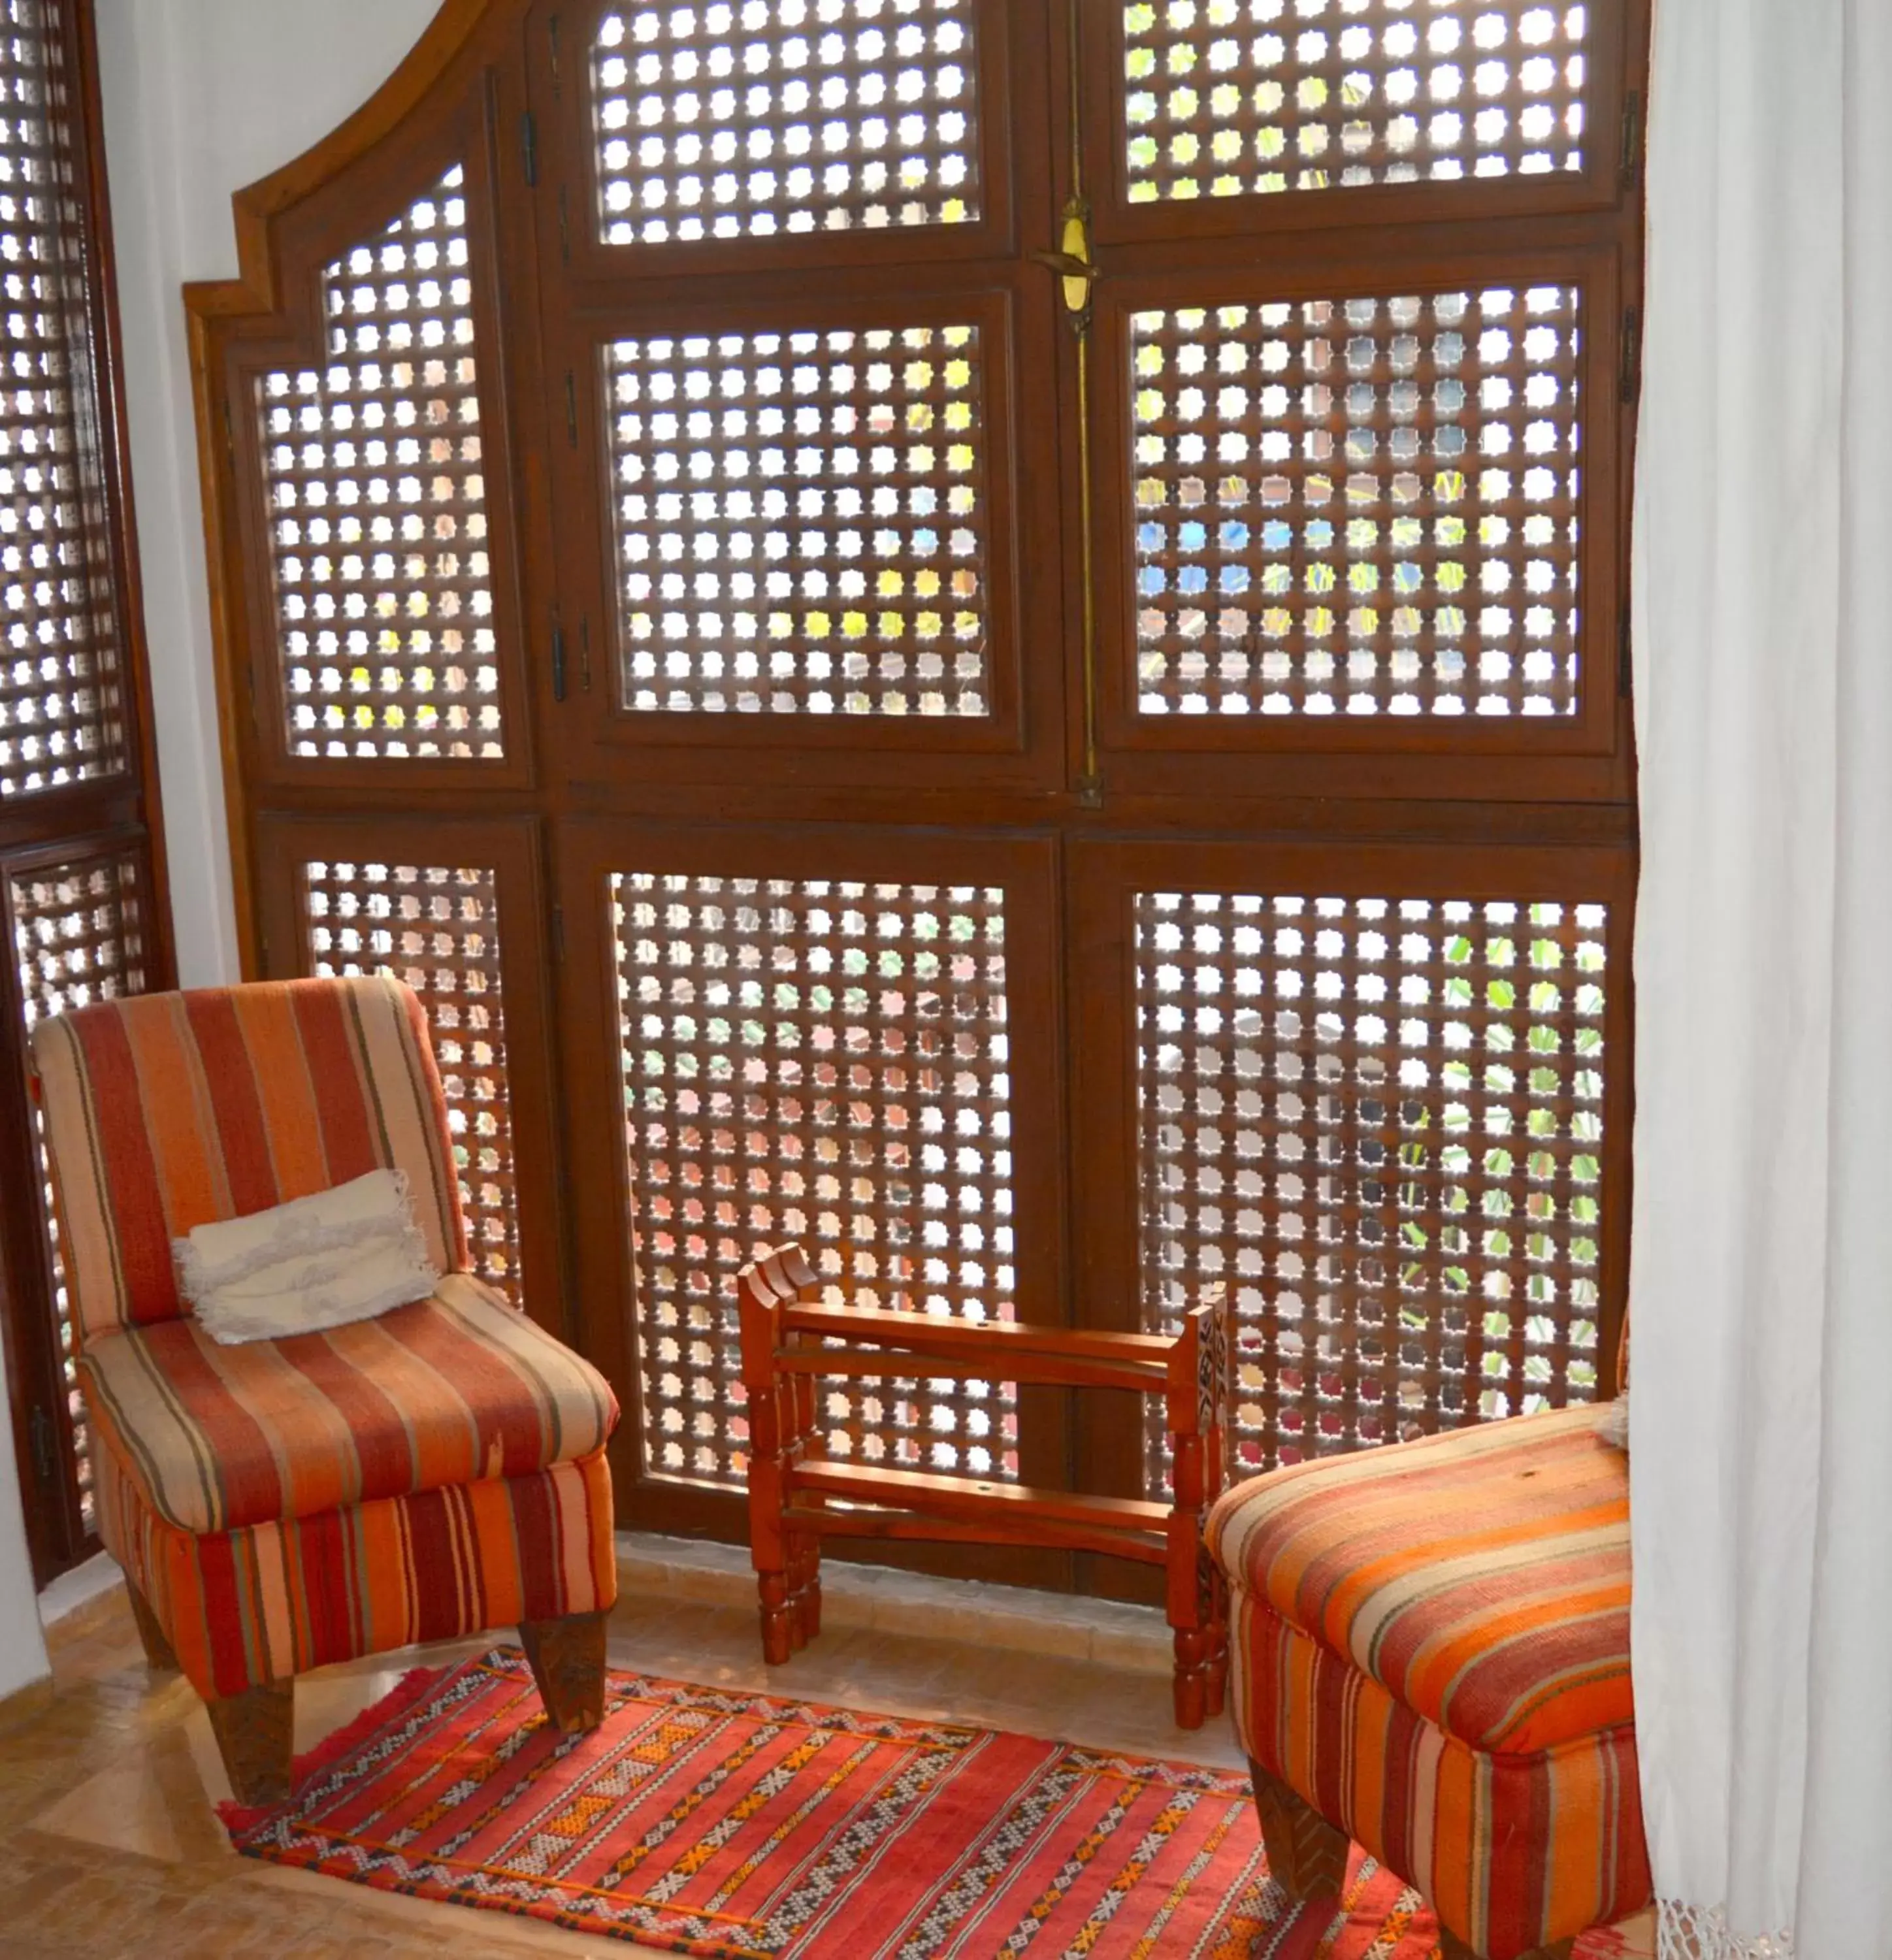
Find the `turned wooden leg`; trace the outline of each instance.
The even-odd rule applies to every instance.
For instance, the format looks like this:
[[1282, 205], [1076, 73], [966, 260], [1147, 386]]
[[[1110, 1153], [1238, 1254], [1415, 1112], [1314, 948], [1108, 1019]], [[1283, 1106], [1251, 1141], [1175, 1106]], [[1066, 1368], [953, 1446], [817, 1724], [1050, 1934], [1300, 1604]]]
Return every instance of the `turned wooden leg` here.
[[[1442, 1926], [1439, 1930], [1439, 1952], [1442, 1960], [1483, 1960], [1475, 1950]], [[1570, 1960], [1576, 1946], [1574, 1936], [1534, 1950], [1530, 1954], [1521, 1956], [1519, 1960]]]
[[148, 1666], [154, 1672], [176, 1672], [180, 1666], [170, 1642], [151, 1606], [136, 1587], [128, 1583], [127, 1592], [131, 1609]]
[[608, 1613], [598, 1611], [568, 1615], [557, 1620], [523, 1623], [520, 1628], [521, 1640], [550, 1720], [562, 1733], [579, 1734], [596, 1729], [604, 1718]]
[[1210, 1643], [1208, 1634], [1194, 1629], [1177, 1629], [1173, 1636], [1175, 1659], [1173, 1691], [1175, 1721], [1178, 1728], [1193, 1731], [1202, 1728], [1210, 1711]]
[[1322, 1818], [1299, 1796], [1250, 1759], [1251, 1777], [1270, 1872], [1296, 1901], [1337, 1900], [1344, 1890], [1350, 1845], [1347, 1835]]
[[207, 1701], [206, 1710], [234, 1797], [240, 1804], [255, 1808], [272, 1807], [286, 1802], [291, 1794], [294, 1725], [294, 1680], [286, 1678], [255, 1686], [237, 1695]]
[[790, 1642], [792, 1650], [799, 1651], [819, 1634], [821, 1615], [819, 1538], [812, 1532], [796, 1532], [790, 1535], [787, 1576]]
[[1228, 1602], [1226, 1588], [1218, 1573], [1214, 1580], [1213, 1615], [1210, 1627], [1211, 1650], [1207, 1667], [1208, 1713], [1216, 1717], [1224, 1713], [1229, 1663]]
[[785, 1571], [764, 1571], [758, 1573], [758, 1611], [765, 1662], [771, 1666], [784, 1665], [791, 1657], [794, 1650], [793, 1616], [790, 1609], [789, 1582]]

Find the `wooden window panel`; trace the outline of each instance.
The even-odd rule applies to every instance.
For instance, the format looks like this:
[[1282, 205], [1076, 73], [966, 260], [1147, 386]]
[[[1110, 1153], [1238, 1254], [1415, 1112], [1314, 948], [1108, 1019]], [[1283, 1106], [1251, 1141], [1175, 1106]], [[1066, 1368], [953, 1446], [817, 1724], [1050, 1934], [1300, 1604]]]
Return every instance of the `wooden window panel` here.
[[1094, 463], [1109, 517], [1098, 535], [1099, 721], [1105, 773], [1124, 788], [1169, 796], [1253, 795], [1262, 754], [1274, 794], [1443, 796], [1501, 800], [1607, 800], [1626, 792], [1620, 662], [1627, 341], [1613, 250], [1469, 253], [1366, 267], [1338, 256], [1335, 263], [1257, 270], [1131, 273], [1100, 288], [1094, 358], [1117, 382], [1103, 396]]
[[265, 896], [268, 970], [280, 977], [384, 973], [414, 988], [426, 1013], [447, 1105], [472, 1271], [555, 1332], [569, 1333], [573, 1319], [558, 1228], [558, 1152], [552, 1110], [556, 1090], [542, 948], [536, 931], [545, 910], [536, 826], [507, 819], [433, 820], [396, 812], [382, 816], [272, 815], [261, 827], [259, 870]]
[[599, 236], [608, 245], [681, 243], [968, 224], [981, 216], [975, 7], [970, 0], [711, 0], [711, 5], [607, 8], [599, 21], [590, 61]]
[[979, 326], [968, 324], [669, 335], [618, 340], [604, 350], [620, 574], [622, 701], [634, 711], [905, 718], [986, 717], [991, 712], [982, 352]]
[[[1149, 1144], [1137, 896], [1342, 903], [1601, 907], [1607, 950], [1595, 1309], [1452, 1323], [1445, 1277], [1392, 1363], [1364, 1347], [1342, 1389], [1289, 1408], [1284, 1363], [1259, 1348], [1242, 1441], [1251, 1456], [1302, 1425], [1364, 1445], [1401, 1420], [1452, 1420], [1581, 1392], [1605, 1362], [1620, 1303], [1632, 820], [1626, 710], [1618, 694], [1620, 560], [1632, 422], [1639, 204], [1628, 100], [1639, 88], [1639, 0], [1601, 0], [1547, 90], [1513, 36], [1491, 56], [1509, 132], [1457, 151], [1465, 174], [1407, 180], [1377, 83], [1363, 180], [1132, 199], [1124, 107], [1125, 15], [1117, 0], [1078, 0], [1075, 75], [1055, 0], [889, 0], [879, 11], [931, 20], [964, 12], [968, 195], [950, 222], [928, 202], [934, 177], [898, 209], [857, 173], [870, 0], [809, 0], [805, 18], [832, 33], [837, 177], [790, 196], [784, 93], [792, 0], [644, 9], [498, 0], [444, 26], [332, 162], [268, 192], [253, 240], [311, 288], [361, 227], [457, 156], [492, 297], [479, 313], [487, 433], [514, 464], [492, 472], [494, 551], [517, 571], [530, 716], [510, 692], [507, 807], [539, 823], [558, 883], [523, 923], [504, 919], [508, 1047], [517, 1051], [514, 968], [555, 969], [569, 1181], [548, 1198], [569, 1230], [578, 1332], [618, 1389], [620, 1516], [643, 1526], [725, 1533], [738, 1529], [745, 1440], [723, 1294], [757, 1246], [800, 1233], [831, 1278], [883, 1293], [894, 1182], [886, 1165], [847, 1163], [855, 1141], [878, 1147], [878, 1115], [837, 1143], [848, 1177], [822, 1211], [790, 1188], [822, 1138], [791, 1101], [782, 1048], [750, 1046], [698, 989], [749, 945], [787, 960], [784, 983], [807, 996], [817, 935], [797, 923], [827, 889], [1003, 893], [1008, 1102], [1016, 1234], [1009, 1293], [959, 1288], [985, 1311], [1134, 1328], [1173, 1239], [1189, 1284], [1248, 1244], [1210, 1218], [1227, 1152]], [[869, 1411], [857, 1386], [831, 1384], [836, 1448], [1055, 1483], [1065, 1475], [1129, 1494], [1151, 1481], [1142, 1426], [1002, 1385], [974, 1412], [906, 1394]], [[262, 853], [266, 911], [310, 864], [498, 865], [440, 840], [497, 821], [475, 811], [472, 772], [404, 769], [402, 837], [375, 835], [372, 772], [347, 756], [247, 759], [304, 812], [294, 853]], [[1264, 323], [1307, 367], [1339, 320], [1369, 343], [1369, 400], [1264, 402], [1259, 385], [1224, 419], [1219, 391], [1137, 422], [1134, 361], [1152, 347], [1180, 359], [1191, 312]], [[978, 486], [971, 551], [918, 539], [910, 508], [892, 540], [843, 508], [863, 428], [924, 446], [909, 412], [964, 409]], [[1188, 531], [1181, 450], [1140, 466], [1138, 434], [1282, 441], [1297, 534], [1266, 536], [1259, 466], [1245, 479], [1245, 541]], [[1087, 471], [1080, 460], [1077, 341], [1060, 313], [1062, 267], [1038, 265], [1069, 186], [1063, 110], [1082, 94], [1086, 192], [1096, 208]], [[1442, 444], [1548, 426], [1561, 498], [1442, 498]], [[1559, 344], [1479, 349], [1490, 371], [1448, 404], [1448, 295], [1551, 294]], [[207, 361], [288, 371], [300, 329], [246, 259], [247, 288], [204, 308]], [[1314, 536], [1321, 444], [1432, 465], [1418, 500], [1383, 489]], [[1184, 628], [1191, 575], [1286, 602], [1285, 672], [1248, 625], [1211, 645]], [[966, 379], [866, 385], [865, 337], [970, 329]], [[968, 641], [921, 673], [899, 662], [916, 643], [919, 574], [975, 571]], [[797, 336], [823, 372], [763, 431], [758, 371]], [[1524, 168], [1519, 107], [1555, 97], [1582, 125], [1550, 168]], [[1359, 0], [1376, 60], [1407, 12], [1522, 24], [1522, 8]], [[799, 1008], [804, 1038], [863, 1043], [876, 1074], [889, 1025], [873, 1001], [825, 1020]], [[1307, 578], [1317, 567], [1352, 610], [1393, 593], [1408, 616], [1335, 635]], [[1145, 1174], [1183, 1177], [1188, 1216], [1145, 1241]], [[733, 889], [788, 915], [787, 945], [726, 924]], [[1356, 1275], [1331, 1308], [1368, 1343], [1386, 1303]], [[701, 1115], [720, 1093], [756, 1099], [753, 1156], [731, 1115], [727, 1148]], [[1518, 1206], [1544, 1194], [1483, 1162], [1457, 1179]], [[1087, 644], [1080, 514], [1089, 480], [1095, 641]], [[1086, 675], [1093, 673], [1099, 768], [1086, 772]], [[638, 937], [631, 915], [668, 907], [681, 923]], [[620, 990], [657, 994], [628, 1036]], [[1140, 480], [1163, 492], [1162, 515], [1133, 501]]]
[[1447, 183], [1581, 172], [1584, 165], [1593, 8], [1540, 0], [1131, 0], [1122, 7], [1126, 131], [1122, 158], [1130, 202], [1239, 198], [1382, 184]]
[[[147, 928], [148, 876], [140, 848], [116, 845], [92, 853], [10, 867], [6, 876], [7, 904], [26, 1034], [41, 1020], [101, 1001], [143, 992], [148, 984]], [[52, 1225], [52, 1192], [43, 1122], [35, 1107], [34, 1130], [46, 1265], [65, 1421], [68, 1424], [81, 1528], [87, 1536], [96, 1529], [91, 1443], [77, 1379], [74, 1328], [62, 1255]]]
[[[623, 872], [612, 879], [647, 1475], [741, 1484], [748, 1431], [739, 1382], [733, 1281], [761, 1246], [797, 1242], [853, 1303], [999, 1322], [1017, 1318], [1006, 892], [997, 887]], [[822, 1418], [827, 1449], [835, 1456], [995, 1480], [1018, 1476], [1016, 1392], [1005, 1382], [855, 1384], [824, 1382]]]
[[496, 873], [492, 867], [313, 860], [300, 866], [310, 971], [320, 976], [386, 973], [414, 988], [426, 1009], [446, 1099], [473, 1271], [520, 1304], [520, 1234]]
[[24, 1037], [41, 1017], [113, 993], [169, 984], [172, 969], [161, 851], [149, 829], [156, 816], [146, 671], [132, 529], [95, 34], [90, 0], [0, 0], [0, 361], [8, 381], [0, 410], [0, 915], [10, 953], [0, 964], [0, 1182], [21, 1202], [0, 1210], [0, 1284], [16, 1456], [35, 1578], [43, 1584], [95, 1548], [91, 1442], [76, 1395], [75, 1355], [61, 1255], [44, 1198], [47, 1171]]
[[1467, 291], [1203, 306], [1140, 312], [1131, 317], [1137, 711], [1144, 716], [1413, 718], [1572, 716], [1578, 704], [1579, 536], [1582, 294], [1569, 286], [1515, 282]]
[[[1106, 1258], [1135, 1260], [1137, 1324], [1167, 1328], [1213, 1284], [1229, 1287], [1239, 1330], [1230, 1446], [1240, 1474], [1596, 1396], [1612, 1343], [1626, 1249], [1629, 867], [1611, 853], [1204, 845], [1163, 854], [1144, 846], [1101, 847], [1083, 854], [1080, 943], [1117, 942], [1086, 980], [1085, 1012], [1129, 1017], [1128, 1053], [1093, 1084], [1099, 1162], [1085, 1198]], [[1160, 1437], [1145, 1437], [1144, 1481], [1161, 1486]]]
[[290, 753], [309, 758], [502, 759], [507, 753], [494, 603], [465, 171], [456, 164], [389, 224], [332, 260], [322, 274], [326, 365], [266, 373], [255, 383], [269, 526], [284, 738]]
[[0, 395], [0, 799], [118, 773], [129, 766], [110, 536], [97, 463], [97, 406], [87, 342], [84, 215], [72, 169], [73, 85], [56, 11], [48, 15], [34, 0], [6, 0], [0, 10], [0, 285], [5, 297], [5, 390]]

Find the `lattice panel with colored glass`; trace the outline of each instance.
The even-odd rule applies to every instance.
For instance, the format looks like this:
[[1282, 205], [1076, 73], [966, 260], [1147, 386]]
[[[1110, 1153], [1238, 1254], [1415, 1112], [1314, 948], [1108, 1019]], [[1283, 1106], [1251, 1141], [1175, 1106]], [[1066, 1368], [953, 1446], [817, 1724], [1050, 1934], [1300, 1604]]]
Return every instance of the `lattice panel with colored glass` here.
[[981, 345], [975, 326], [943, 326], [623, 339], [604, 350], [621, 576], [623, 699], [631, 709], [679, 712], [936, 718], [984, 716], [991, 708]]
[[1127, 180], [1132, 202], [1200, 199], [1418, 181], [1483, 180], [1581, 171], [1585, 163], [1591, 5], [1527, 0], [1133, 0], [1124, 8]]
[[602, 19], [592, 65], [599, 232], [612, 245], [761, 238], [966, 223], [981, 215], [973, 0], [729, 0], [729, 3], [611, 9]]
[[[799, 1241], [845, 1303], [996, 1321], [1015, 1318], [1012, 1138], [1003, 891], [998, 889], [626, 873], [613, 880], [647, 1468], [660, 1477], [739, 1485], [747, 1459], [735, 1308], [736, 1274], [759, 1250]], [[822, 1383], [822, 1434], [832, 1456], [996, 1479], [1018, 1475], [1016, 1390], [1005, 1383], [831, 1381]]]
[[288, 746], [296, 756], [382, 759], [499, 759], [504, 753], [464, 173], [456, 166], [383, 231], [326, 269], [328, 362], [323, 368], [266, 374], [258, 383]]
[[[1236, 1304], [1238, 1358], [1232, 1443], [1245, 1472], [1595, 1396], [1597, 1389], [1607, 917], [1601, 905], [1219, 894], [1141, 893], [1134, 903], [1143, 1312], [1150, 1325], [1172, 1325], [1210, 1282], [1226, 1282]], [[1161, 1481], [1160, 1437], [1150, 1438], [1150, 1478]]]
[[473, 1271], [520, 1303], [520, 1228], [495, 877], [491, 869], [310, 860], [301, 867], [310, 972], [319, 976], [387, 973], [413, 988], [426, 1008], [447, 1105]]
[[1549, 285], [1412, 296], [1235, 304], [1137, 313], [1131, 323], [1137, 703], [1144, 716], [1549, 717], [1574, 714], [1579, 698], [1581, 292]]
[[[8, 898], [27, 1030], [43, 1019], [107, 1000], [140, 993], [146, 986], [141, 864], [131, 856], [108, 856], [14, 873], [8, 880]], [[53, 1199], [43, 1124], [35, 1108], [60, 1369], [72, 1428], [81, 1519], [87, 1533], [95, 1527], [95, 1503], [88, 1429], [76, 1376], [76, 1354], [67, 1278], [56, 1233], [50, 1230]]]
[[5, 316], [0, 332], [6, 384], [0, 393], [0, 797], [30, 793], [122, 769], [126, 762], [108, 538], [96, 466], [95, 409], [84, 303], [80, 214], [74, 201], [64, 76], [59, 39], [36, 0], [0, 0], [0, 287]]

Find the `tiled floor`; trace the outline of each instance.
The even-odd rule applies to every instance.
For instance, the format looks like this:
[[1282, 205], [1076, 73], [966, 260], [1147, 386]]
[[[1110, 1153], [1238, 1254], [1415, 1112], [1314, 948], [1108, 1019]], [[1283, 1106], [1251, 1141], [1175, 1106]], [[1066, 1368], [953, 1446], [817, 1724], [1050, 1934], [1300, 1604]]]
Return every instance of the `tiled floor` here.
[[[339, 1956], [597, 1955], [625, 1960], [645, 1950], [455, 1908], [379, 1895], [341, 1882], [239, 1860], [229, 1849], [211, 1806], [227, 1792], [200, 1704], [180, 1679], [148, 1675], [129, 1614], [120, 1599], [87, 1631], [58, 1644], [54, 1707], [0, 1740], [0, 1827], [8, 1853], [0, 1868], [0, 1955], [5, 1960], [104, 1960], [104, 1956], [243, 1956], [250, 1960]], [[752, 1612], [634, 1596], [613, 1618], [613, 1662], [704, 1683], [755, 1686], [911, 1717], [943, 1716], [1134, 1751], [1239, 1766], [1226, 1722], [1186, 1735], [1169, 1721], [1167, 1682], [1160, 1675], [858, 1629], [831, 1630], [784, 1670], [764, 1669]], [[415, 1656], [401, 1656], [393, 1667], [367, 1664], [310, 1677], [297, 1685], [298, 1748], [304, 1749], [383, 1693]], [[484, 1643], [424, 1653], [425, 1661], [450, 1658]]]

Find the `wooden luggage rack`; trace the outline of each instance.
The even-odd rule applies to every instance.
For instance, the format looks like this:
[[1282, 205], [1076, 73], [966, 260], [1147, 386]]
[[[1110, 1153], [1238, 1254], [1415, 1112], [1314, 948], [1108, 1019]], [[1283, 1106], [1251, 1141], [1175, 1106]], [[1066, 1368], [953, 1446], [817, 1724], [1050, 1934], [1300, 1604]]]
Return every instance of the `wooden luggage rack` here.
[[[749, 1414], [749, 1512], [765, 1660], [781, 1665], [820, 1631], [820, 1539], [835, 1536], [1014, 1545], [1097, 1553], [1165, 1567], [1167, 1616], [1174, 1635], [1175, 1720], [1191, 1729], [1222, 1709], [1226, 1670], [1227, 1596], [1202, 1544], [1203, 1519], [1223, 1485], [1229, 1328], [1222, 1289], [1190, 1313], [1177, 1337], [1073, 1331], [1010, 1323], [974, 1323], [909, 1312], [857, 1309], [822, 1304], [822, 1283], [797, 1246], [752, 1263], [739, 1281], [742, 1370]], [[1024, 1384], [1127, 1389], [1164, 1397], [1172, 1462], [1173, 1503], [1108, 1497], [835, 1461], [824, 1455], [816, 1413], [816, 1379], [835, 1376], [1004, 1380]]]

